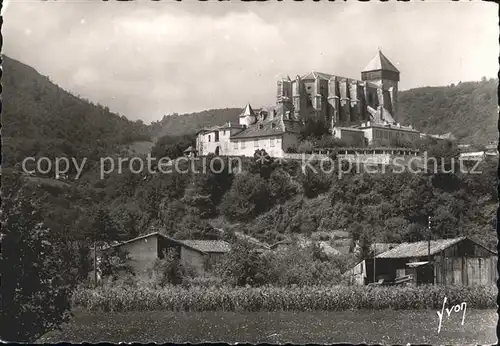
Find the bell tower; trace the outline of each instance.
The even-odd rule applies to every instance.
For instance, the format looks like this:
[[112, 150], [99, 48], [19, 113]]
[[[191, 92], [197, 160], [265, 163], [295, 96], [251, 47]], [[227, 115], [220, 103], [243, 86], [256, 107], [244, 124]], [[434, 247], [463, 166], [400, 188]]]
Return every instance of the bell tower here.
[[400, 72], [379, 49], [377, 54], [368, 64], [361, 73], [361, 79], [375, 84], [382, 90], [378, 94], [379, 104], [382, 105], [393, 114], [397, 114], [398, 83], [400, 79]]

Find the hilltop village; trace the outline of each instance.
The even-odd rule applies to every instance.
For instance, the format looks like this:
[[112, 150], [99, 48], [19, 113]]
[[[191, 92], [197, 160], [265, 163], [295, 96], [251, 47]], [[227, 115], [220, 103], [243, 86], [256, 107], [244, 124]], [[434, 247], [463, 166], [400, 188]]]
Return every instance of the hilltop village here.
[[276, 106], [254, 109], [248, 103], [240, 115], [238, 123], [228, 123], [203, 129], [198, 132], [196, 140], [196, 153], [201, 156], [209, 154], [232, 156], [252, 156], [257, 149], [264, 149], [271, 157], [282, 157], [285, 153], [290, 152], [299, 145], [301, 132], [307, 119], [321, 120], [333, 138], [338, 139], [354, 147], [374, 146], [394, 140], [414, 142], [424, 135], [410, 125], [405, 126], [395, 121], [397, 110], [398, 85], [400, 78], [400, 72], [380, 50], [362, 71], [360, 80], [347, 78], [320, 72], [311, 72], [302, 76], [296, 76], [294, 80], [287, 77], [277, 82]]

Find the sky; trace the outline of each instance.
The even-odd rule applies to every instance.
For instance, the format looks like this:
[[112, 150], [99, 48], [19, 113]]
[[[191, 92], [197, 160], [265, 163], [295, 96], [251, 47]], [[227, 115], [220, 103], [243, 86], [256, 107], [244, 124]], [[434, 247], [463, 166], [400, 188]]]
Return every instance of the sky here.
[[14, 0], [3, 5], [3, 54], [29, 65], [68, 91], [100, 104], [132, 120], [142, 119], [146, 124], [175, 112], [179, 114], [216, 108], [243, 107], [247, 102], [257, 107], [275, 104], [277, 80], [287, 75], [293, 78], [311, 71], [317, 71], [359, 79], [361, 71], [380, 49], [401, 72], [400, 90], [423, 86], [436, 86], [496, 76], [498, 72], [498, 9], [496, 4], [476, 1], [468, 2], [363, 2], [296, 2], [292, 1], [244, 2], [234, 0], [225, 2], [185, 0], [178, 2], [171, 0], [158, 1], [140, 0], [129, 2], [83, 0], [63, 1]]

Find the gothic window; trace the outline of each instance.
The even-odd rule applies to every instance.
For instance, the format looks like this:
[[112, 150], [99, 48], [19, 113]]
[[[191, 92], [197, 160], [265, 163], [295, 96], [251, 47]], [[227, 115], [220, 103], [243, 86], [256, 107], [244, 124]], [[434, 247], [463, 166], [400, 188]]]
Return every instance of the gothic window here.
[[312, 107], [312, 98], [310, 94], [308, 94], [307, 99], [307, 103], [308, 107]]

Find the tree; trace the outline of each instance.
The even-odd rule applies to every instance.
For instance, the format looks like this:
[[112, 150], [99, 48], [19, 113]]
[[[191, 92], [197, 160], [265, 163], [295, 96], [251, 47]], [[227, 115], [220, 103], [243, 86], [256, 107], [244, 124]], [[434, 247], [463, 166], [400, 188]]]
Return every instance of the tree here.
[[2, 245], [1, 261], [2, 267], [2, 284], [0, 338], [5, 341], [32, 342], [48, 331], [56, 328], [69, 317], [70, 303], [70, 296], [76, 284], [76, 273], [71, 271], [71, 254], [66, 245], [59, 237], [55, 237], [49, 229], [45, 227], [35, 199], [24, 194], [22, 178], [18, 178], [10, 189], [2, 198], [2, 209], [1, 218], [2, 232], [0, 237]]
[[153, 270], [156, 276], [156, 282], [160, 287], [164, 287], [168, 284], [177, 285], [181, 283], [183, 278], [185, 274], [185, 271], [180, 262], [179, 254], [175, 249], [165, 250], [162, 253], [162, 257], [156, 260], [154, 265]]
[[231, 220], [240, 221], [250, 220], [250, 219], [263, 212], [268, 210], [269, 206], [269, 194], [265, 180], [258, 175], [247, 173], [243, 173], [237, 175], [231, 188], [224, 197], [220, 207], [222, 213]]
[[230, 252], [226, 256], [216, 270], [230, 283], [237, 286], [259, 286], [267, 283], [268, 263], [264, 257], [253, 247], [249, 243], [242, 241], [237, 241], [232, 247]]

